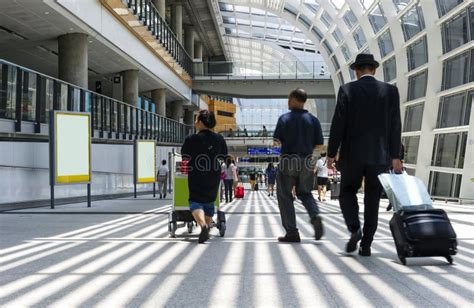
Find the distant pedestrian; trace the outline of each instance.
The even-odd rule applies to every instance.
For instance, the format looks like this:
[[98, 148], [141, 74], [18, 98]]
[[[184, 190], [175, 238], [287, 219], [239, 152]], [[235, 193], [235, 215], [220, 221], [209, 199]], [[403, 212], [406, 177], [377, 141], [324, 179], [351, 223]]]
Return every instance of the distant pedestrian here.
[[226, 158], [225, 167], [225, 177], [224, 181], [225, 189], [225, 203], [232, 202], [233, 196], [233, 184], [235, 176], [235, 166], [232, 162], [231, 156]]
[[288, 101], [288, 105], [290, 112], [280, 116], [274, 133], [275, 145], [281, 144], [281, 153], [279, 169], [276, 180], [277, 182], [277, 197], [283, 226], [287, 234], [277, 239], [282, 242], [300, 242], [300, 237], [296, 222], [296, 217], [294, 203], [292, 196], [292, 189], [295, 185], [295, 191], [297, 196], [302, 202], [308, 213], [315, 232], [315, 239], [318, 240], [323, 236], [323, 226], [316, 201], [312, 194], [312, 190], [314, 182], [314, 173], [315, 161], [312, 156], [315, 148], [320, 149], [323, 145], [323, 138], [321, 126], [319, 120], [305, 109], [304, 105], [307, 99], [307, 93], [302, 89], [296, 89], [289, 94]]
[[253, 170], [252, 170], [249, 175], [249, 179], [252, 192], [255, 188], [256, 180], [257, 176], [255, 171]]
[[[336, 108], [332, 122], [328, 147], [328, 158], [327, 165], [332, 166], [337, 153], [340, 148], [337, 166], [341, 173], [341, 189], [339, 199], [340, 205], [346, 224], [351, 236], [346, 246], [346, 252], [354, 252], [360, 240], [359, 256], [371, 256], [371, 246], [378, 222], [379, 204], [382, 188], [377, 176], [388, 169], [391, 164], [394, 171], [399, 174], [402, 170], [402, 163], [400, 159], [401, 135], [400, 102], [398, 88], [392, 85], [376, 80], [374, 76], [379, 64], [371, 54], [358, 54], [355, 62], [350, 66], [356, 74], [358, 80], [341, 86], [338, 93]], [[356, 194], [361, 186], [363, 178], [365, 179], [364, 192], [364, 225], [362, 231], [359, 219], [359, 206]]]
[[232, 170], [233, 180], [233, 191], [236, 188], [239, 180], [238, 173], [238, 168], [234, 160], [232, 160], [232, 164], [234, 165]]
[[190, 209], [193, 217], [201, 228], [201, 232], [199, 236], [199, 243], [203, 243], [209, 239], [209, 230], [215, 210], [214, 205], [218, 192], [221, 169], [219, 158], [224, 158], [227, 154], [227, 146], [225, 140], [221, 135], [217, 134], [212, 131], [216, 124], [216, 120], [214, 114], [206, 110], [201, 110], [198, 115], [195, 124], [197, 132], [186, 138], [181, 150], [184, 159], [189, 161], [188, 165], [189, 167], [188, 181]]
[[267, 188], [268, 196], [273, 196], [274, 194], [274, 188], [276, 181], [277, 170], [274, 166], [273, 163], [269, 163], [267, 168], [266, 171]]
[[316, 169], [317, 178], [318, 200], [321, 201], [326, 201], [325, 197], [328, 183], [328, 174], [327, 159], [325, 151], [324, 153], [321, 153], [321, 157], [317, 162], [317, 171]]
[[166, 198], [167, 192], [167, 185], [169, 173], [169, 170], [167, 166], [166, 167], [167, 162], [166, 160], [162, 160], [161, 165], [158, 169], [157, 176], [158, 185], [159, 197], [160, 199], [165, 198]]

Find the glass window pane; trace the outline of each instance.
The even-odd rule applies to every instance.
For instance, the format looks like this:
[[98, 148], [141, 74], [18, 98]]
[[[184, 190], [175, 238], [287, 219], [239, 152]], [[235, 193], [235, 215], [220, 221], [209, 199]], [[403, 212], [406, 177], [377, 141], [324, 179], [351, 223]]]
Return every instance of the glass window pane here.
[[[16, 90], [17, 80], [17, 69], [13, 67], [9, 66], [8, 66], [7, 70], [6, 83], [6, 105], [5, 118], [11, 119], [15, 119], [16, 115], [16, 102], [17, 94]], [[5, 86], [5, 81], [4, 84]]]
[[467, 101], [467, 92], [462, 93], [453, 95], [441, 98], [438, 114], [437, 128], [442, 128], [469, 125], [470, 112], [471, 108], [472, 101]]
[[318, 39], [321, 40], [323, 39], [323, 35], [320, 30], [316, 27], [313, 27], [311, 30], [313, 34], [315, 34]]
[[356, 76], [354, 70], [353, 70], [349, 68], [349, 72], [351, 79], [352, 80], [356, 80]]
[[[451, 88], [468, 83], [470, 78], [472, 79], [472, 67], [470, 67], [472, 61], [470, 61], [471, 55], [470, 56], [471, 50], [459, 55], [444, 61], [443, 70], [443, 90]], [[471, 73], [471, 77], [469, 76]]]
[[440, 17], [445, 15], [459, 4], [463, 2], [463, 0], [436, 0], [438, 8], [438, 12]]
[[299, 18], [300, 20], [306, 27], [308, 30], [311, 26], [312, 22], [306, 15], [302, 14], [300, 14]]
[[54, 106], [54, 81], [50, 79], [46, 79], [45, 84], [46, 82], [45, 91], [45, 123], [49, 123], [49, 121], [50, 111], [53, 110]]
[[285, 3], [284, 10], [284, 11], [288, 12], [293, 15], [295, 16], [297, 15], [298, 11], [294, 6], [288, 3]]
[[67, 104], [68, 90], [68, 86], [65, 84], [60, 84], [60, 89], [59, 106], [59, 110], [66, 111], [67, 109]]
[[343, 19], [349, 29], [352, 29], [355, 25], [357, 23], [357, 19], [353, 12], [350, 10], [349, 10], [343, 15]]
[[427, 71], [424, 71], [420, 73], [409, 77], [408, 86], [408, 101], [420, 98], [425, 96], [426, 94], [427, 78]]
[[351, 57], [351, 54], [347, 45], [348, 44], [343, 44], [341, 47], [341, 51], [346, 61], [349, 61]]
[[403, 143], [405, 153], [404, 154], [404, 162], [410, 164], [416, 164], [417, 162], [417, 158], [418, 150], [419, 146], [420, 136], [411, 136], [409, 137], [403, 137], [402, 140], [402, 145]]
[[422, 31], [425, 27], [422, 10], [421, 7], [418, 5], [411, 8], [406, 14], [401, 17], [401, 23], [405, 39], [407, 41], [418, 33]]
[[336, 56], [332, 56], [331, 59], [332, 62], [334, 66], [336, 71], [340, 69], [340, 66], [336, 58]]
[[375, 33], [379, 32], [381, 28], [385, 26], [387, 22], [387, 20], [382, 9], [378, 4], [370, 13], [368, 16], [373, 29]]
[[458, 164], [458, 168], [462, 169], [463, 167], [464, 169], [465, 154], [466, 156], [467, 138], [468, 134], [467, 132], [463, 132], [461, 136], [461, 144], [459, 153]]
[[432, 163], [434, 166], [451, 168], [455, 168], [457, 164], [457, 158], [459, 154], [459, 150], [461, 142], [462, 133], [448, 133], [446, 134], [442, 134], [436, 135], [435, 139], [434, 148], [434, 154], [435, 156]]
[[455, 185], [455, 181], [461, 181], [461, 175], [457, 175], [448, 173], [434, 172], [432, 171], [430, 175], [430, 189], [429, 193], [433, 196], [444, 197], [458, 197], [459, 193], [456, 194], [455, 190], [453, 190], [453, 186]]
[[355, 41], [358, 48], [361, 49], [366, 43], [366, 38], [364, 33], [361, 27], [360, 26], [354, 31], [353, 36]]
[[[452, 19], [446, 22], [442, 26], [443, 44], [443, 48], [444, 54], [458, 47], [463, 45], [469, 41], [468, 28], [468, 20], [467, 16], [466, 11], [464, 11]], [[470, 36], [473, 36], [472, 32]]]
[[340, 85], [343, 85], [344, 83], [344, 79], [342, 73], [343, 72], [340, 72], [337, 74]]
[[322, 44], [328, 54], [329, 55], [333, 53], [333, 49], [332, 48], [326, 39]]
[[398, 12], [402, 11], [405, 8], [414, 0], [392, 0], [393, 4], [394, 4], [397, 11]]
[[387, 82], [388, 82], [395, 79], [397, 74], [396, 64], [396, 60], [395, 56], [394, 56], [383, 63], [384, 81]]
[[333, 36], [335, 40], [339, 43], [341, 43], [343, 39], [343, 36], [341, 32], [337, 27], [332, 33]]
[[37, 87], [36, 89], [37, 79], [36, 74], [30, 73], [25, 72], [23, 76], [23, 84], [22, 107], [22, 121], [34, 121], [36, 116], [36, 95]]
[[423, 37], [423, 38], [419, 40], [407, 47], [408, 65], [408, 67], [409, 71], [410, 71], [428, 62], [428, 53], [426, 36]]
[[329, 28], [333, 22], [333, 21], [330, 15], [325, 11], [323, 11], [323, 13], [321, 15], [321, 21], [325, 24], [327, 28]]
[[415, 105], [406, 107], [405, 114], [404, 127], [403, 131], [405, 132], [420, 131], [421, 129], [422, 120], [424, 107], [424, 104], [419, 104]]
[[320, 6], [319, 3], [314, 0], [305, 0], [305, 5], [314, 13], [315, 13], [319, 10]]
[[386, 56], [394, 50], [393, 44], [391, 36], [390, 30], [388, 30], [385, 32], [379, 37], [378, 42], [379, 47], [382, 58]]

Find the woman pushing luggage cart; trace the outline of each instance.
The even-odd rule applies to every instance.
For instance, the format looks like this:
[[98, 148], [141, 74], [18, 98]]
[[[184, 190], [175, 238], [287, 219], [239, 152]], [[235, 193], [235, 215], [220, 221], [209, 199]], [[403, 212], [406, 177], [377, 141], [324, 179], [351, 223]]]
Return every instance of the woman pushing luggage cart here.
[[192, 233], [193, 221], [196, 221], [200, 228], [199, 243], [203, 243], [209, 239], [209, 229], [217, 207], [217, 221], [216, 225], [220, 232], [220, 236], [224, 236], [226, 228], [224, 212], [219, 211], [219, 190], [221, 166], [221, 160], [227, 156], [227, 147], [223, 137], [210, 130], [217, 124], [213, 113], [203, 109], [198, 115], [195, 122], [197, 133], [187, 137], [182, 147], [180, 155], [173, 152], [171, 158], [173, 171], [172, 175], [173, 187], [173, 208], [169, 218], [169, 233], [174, 238], [177, 227], [177, 222], [185, 222], [188, 227], [188, 231]]

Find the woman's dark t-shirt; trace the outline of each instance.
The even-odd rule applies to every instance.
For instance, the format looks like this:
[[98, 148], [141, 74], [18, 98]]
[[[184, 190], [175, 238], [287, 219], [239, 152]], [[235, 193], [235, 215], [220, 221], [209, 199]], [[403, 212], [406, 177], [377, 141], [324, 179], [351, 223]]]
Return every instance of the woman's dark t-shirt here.
[[218, 159], [224, 160], [227, 153], [227, 146], [223, 137], [209, 130], [203, 130], [196, 134], [191, 135], [186, 138], [181, 150], [184, 159], [189, 161], [188, 185], [190, 194], [189, 200], [200, 203], [210, 203], [215, 201], [219, 187], [221, 167]]

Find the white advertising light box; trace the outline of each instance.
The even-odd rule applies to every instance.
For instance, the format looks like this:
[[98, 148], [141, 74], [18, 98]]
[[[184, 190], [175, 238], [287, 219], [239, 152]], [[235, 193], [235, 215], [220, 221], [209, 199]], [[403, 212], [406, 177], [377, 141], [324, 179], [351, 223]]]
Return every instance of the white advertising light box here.
[[55, 125], [54, 138], [55, 180], [55, 184], [67, 184], [90, 183], [91, 179], [91, 138], [90, 127], [91, 123], [90, 114], [86, 113], [55, 112], [54, 117]]
[[136, 141], [136, 182], [141, 184], [142, 183], [152, 183], [156, 182], [156, 145], [155, 141]]

